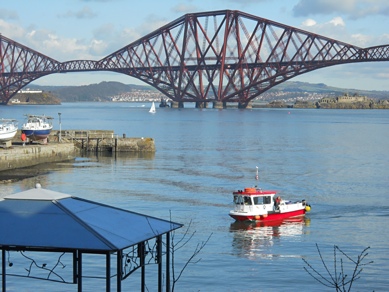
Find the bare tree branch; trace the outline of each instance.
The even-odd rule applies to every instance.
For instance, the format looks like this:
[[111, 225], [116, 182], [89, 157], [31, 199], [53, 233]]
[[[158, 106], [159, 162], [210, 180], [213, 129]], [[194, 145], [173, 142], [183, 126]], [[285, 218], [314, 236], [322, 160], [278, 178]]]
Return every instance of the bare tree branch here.
[[192, 226], [192, 219], [187, 226], [186, 230], [182, 236], [179, 240], [175, 241], [175, 231], [171, 233], [171, 242], [170, 251], [166, 252], [171, 252], [172, 274], [173, 282], [171, 291], [174, 292], [175, 286], [177, 282], [181, 277], [189, 265], [190, 264], [195, 264], [202, 260], [200, 258], [196, 260], [195, 259], [206, 245], [209, 241], [212, 235], [212, 232], [206, 240], [202, 242], [197, 244], [191, 256], [187, 259], [185, 263], [180, 270], [177, 275], [176, 271], [175, 258], [175, 253], [179, 250], [186, 246], [194, 237], [196, 231], [190, 233], [190, 229]]
[[[360, 279], [360, 276], [363, 270], [363, 267], [372, 263], [372, 261], [365, 263], [363, 262], [368, 254], [367, 251], [370, 247], [365, 248], [362, 252], [358, 255], [356, 261], [349, 256], [342, 250], [338, 246], [334, 245], [334, 271], [332, 274], [325, 262], [319, 247], [316, 243], [316, 245], [320, 258], [328, 277], [325, 276], [310, 264], [304, 258], [302, 259], [307, 266], [303, 268], [308, 274], [321, 284], [329, 288], [333, 288], [337, 291], [347, 292], [351, 291], [352, 286], [356, 280]], [[352, 274], [350, 278], [345, 271], [345, 263], [344, 258], [350, 262], [355, 265]], [[338, 265], [340, 265], [340, 270], [338, 273]], [[338, 253], [342, 254], [338, 257]]]

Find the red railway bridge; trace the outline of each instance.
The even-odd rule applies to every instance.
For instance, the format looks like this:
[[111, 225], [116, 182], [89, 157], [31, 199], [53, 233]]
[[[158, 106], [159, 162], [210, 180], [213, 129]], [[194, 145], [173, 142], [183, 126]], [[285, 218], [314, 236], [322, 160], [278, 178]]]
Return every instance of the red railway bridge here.
[[187, 14], [107, 56], [100, 60], [77, 60], [60, 62], [12, 40], [0, 35], [0, 104], [5, 104], [22, 88], [31, 82], [46, 75], [58, 73], [93, 71], [108, 71], [120, 73], [136, 78], [154, 87], [182, 107], [184, 102], [196, 102], [196, 107], [204, 107], [211, 101], [215, 107], [225, 107], [228, 102], [238, 103], [239, 107], [246, 108], [249, 102], [270, 88], [301, 74], [325, 67], [349, 63], [362, 62], [389, 61], [389, 45], [385, 45], [363, 48], [312, 33], [266, 19], [238, 11], [225, 10], [219, 11]]

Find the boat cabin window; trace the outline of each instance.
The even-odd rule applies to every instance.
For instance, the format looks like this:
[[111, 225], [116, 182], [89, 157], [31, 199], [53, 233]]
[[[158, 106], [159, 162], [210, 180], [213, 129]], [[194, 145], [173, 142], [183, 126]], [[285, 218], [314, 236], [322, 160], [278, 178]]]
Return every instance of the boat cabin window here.
[[242, 204], [248, 205], [252, 205], [251, 199], [250, 196], [234, 196], [234, 204], [239, 204], [244, 205]]
[[271, 202], [271, 196], [263, 196], [259, 197], [255, 197], [253, 198], [254, 202], [255, 205], [270, 204]]
[[263, 204], [271, 204], [271, 196], [264, 196], [263, 199]]
[[242, 196], [234, 196], [234, 204], [243, 204], [243, 200]]
[[244, 201], [245, 205], [252, 205], [252, 202], [250, 197], [248, 196], [244, 196]]

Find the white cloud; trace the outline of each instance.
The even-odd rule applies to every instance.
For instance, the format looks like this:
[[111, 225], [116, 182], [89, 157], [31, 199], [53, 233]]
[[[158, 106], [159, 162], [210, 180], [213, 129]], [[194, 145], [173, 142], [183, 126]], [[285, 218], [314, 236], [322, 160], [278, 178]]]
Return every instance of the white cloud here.
[[90, 53], [90, 49], [93, 43], [92, 44], [84, 43], [84, 41], [73, 38], [64, 38], [58, 35], [51, 31], [43, 30], [32, 30], [28, 31], [23, 31], [23, 42], [20, 43], [38, 52], [56, 60], [60, 62], [79, 59], [89, 59], [93, 58]]
[[[43, 42], [43, 44], [48, 53], [49, 56], [56, 56], [62, 58], [57, 61], [65, 61], [69, 60], [80, 59], [87, 56], [88, 46], [81, 44], [75, 39], [60, 39], [57, 35], [49, 34]], [[58, 52], [58, 54], [55, 53]]]
[[335, 26], [340, 26], [345, 27], [345, 23], [341, 17], [336, 17], [332, 19], [331, 18], [330, 23], [333, 24]]
[[[102, 40], [93, 39], [90, 43], [89, 48], [89, 50], [93, 56], [101, 56], [105, 55], [108, 44]], [[99, 57], [98, 59], [100, 59]]]
[[351, 42], [354, 44], [358, 44], [358, 46], [364, 47], [368, 47], [370, 46], [372, 41], [372, 37], [368, 36], [369, 35], [357, 34], [352, 34], [351, 37], [353, 41]]
[[193, 13], [197, 11], [198, 10], [195, 6], [191, 5], [184, 4], [180, 4], [173, 7], [172, 10], [175, 13], [184, 14], [189, 13]]
[[379, 36], [376, 41], [377, 44], [389, 44], [389, 34], [384, 34], [380, 36]]
[[358, 33], [350, 33], [347, 29], [347, 25], [342, 17], [334, 17], [328, 21], [321, 23], [319, 23], [312, 19], [308, 19], [302, 22], [301, 27], [306, 30], [323, 36], [328, 37], [357, 46], [362, 47], [367, 47], [385, 44], [389, 44], [389, 34], [385, 34], [378, 36], [373, 36], [368, 34]]
[[318, 23], [314, 20], [312, 19], [307, 19], [301, 24], [305, 27], [309, 27], [314, 26]]
[[30, 38], [34, 37], [34, 36], [36, 32], [35, 30], [30, 31], [32, 32], [27, 33], [27, 36]]
[[24, 29], [17, 25], [7, 22], [2, 19], [0, 19], [0, 31], [2, 35], [8, 38], [12, 39], [16, 41], [24, 36], [25, 32]]
[[308, 30], [311, 32], [316, 33], [323, 36], [333, 38], [339, 40], [346, 41], [347, 35], [346, 29], [346, 25], [342, 18], [340, 17], [335, 17], [328, 21], [323, 23], [319, 23], [312, 19], [308, 19], [303, 22], [302, 25], [303, 29]]

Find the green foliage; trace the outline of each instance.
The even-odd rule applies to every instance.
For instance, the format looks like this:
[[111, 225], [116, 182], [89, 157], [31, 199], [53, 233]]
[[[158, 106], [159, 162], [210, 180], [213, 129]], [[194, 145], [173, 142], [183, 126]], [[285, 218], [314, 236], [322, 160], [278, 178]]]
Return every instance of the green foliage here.
[[35, 88], [44, 90], [49, 91], [56, 96], [63, 102], [70, 102], [103, 101], [110, 101], [109, 97], [115, 95], [126, 92], [129, 92], [133, 90], [155, 90], [153, 87], [140, 85], [128, 85], [118, 82], [102, 82], [98, 84], [93, 84], [81, 86], [33, 86], [29, 85], [30, 88]]
[[61, 100], [53, 94], [49, 92], [42, 92], [40, 93], [18, 93], [11, 99], [14, 100], [18, 100], [22, 103], [35, 104], [61, 104]]

